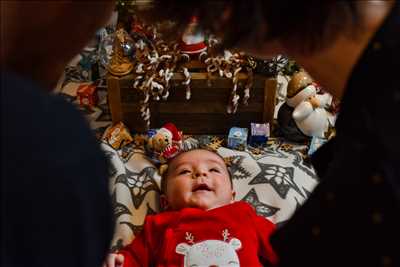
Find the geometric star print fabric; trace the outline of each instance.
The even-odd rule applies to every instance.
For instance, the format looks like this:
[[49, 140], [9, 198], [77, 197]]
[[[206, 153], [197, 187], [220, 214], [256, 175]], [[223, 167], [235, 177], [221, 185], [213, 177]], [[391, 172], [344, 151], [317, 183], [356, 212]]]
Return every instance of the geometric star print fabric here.
[[[311, 167], [298, 160], [298, 158], [302, 158], [300, 152], [288, 152], [274, 148], [269, 154], [267, 147], [263, 156], [258, 156], [258, 159], [249, 153], [244, 151], [236, 151], [221, 147], [217, 152], [224, 157], [240, 157], [242, 160], [235, 162], [240, 166], [234, 166], [233, 177], [234, 187], [236, 190], [236, 199], [246, 201], [253, 205], [259, 214], [268, 218], [275, 223], [279, 223], [288, 220], [294, 212], [307, 198], [310, 192], [312, 192], [318, 181], [314, 171]], [[249, 176], [243, 177], [243, 172], [247, 172]], [[263, 210], [263, 212], [258, 211]]]
[[[318, 182], [314, 171], [303, 159], [302, 153], [293, 147], [289, 149], [280, 143], [257, 150], [237, 151], [217, 145], [218, 137], [203, 137], [198, 139], [200, 144], [208, 140], [222, 157], [229, 159], [231, 172], [233, 176], [233, 182], [236, 193], [236, 200], [242, 200], [251, 204], [259, 215], [266, 217], [278, 225], [288, 220], [293, 213], [307, 198]], [[112, 243], [112, 251], [131, 242], [137, 232], [141, 229], [146, 215], [159, 212], [159, 187], [161, 178], [152, 162], [146, 157], [143, 151], [135, 147], [126, 147], [124, 151], [117, 151], [102, 142], [102, 148], [106, 153], [109, 160], [112, 177], [110, 177], [110, 192], [113, 198], [115, 221], [115, 233]]]

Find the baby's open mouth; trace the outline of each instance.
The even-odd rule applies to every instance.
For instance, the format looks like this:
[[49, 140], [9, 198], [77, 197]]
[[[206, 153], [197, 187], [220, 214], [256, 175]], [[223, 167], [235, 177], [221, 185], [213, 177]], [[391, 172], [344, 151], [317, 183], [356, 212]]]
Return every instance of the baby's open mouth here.
[[192, 191], [192, 192], [203, 191], [212, 191], [212, 189], [205, 184], [202, 184], [195, 186]]

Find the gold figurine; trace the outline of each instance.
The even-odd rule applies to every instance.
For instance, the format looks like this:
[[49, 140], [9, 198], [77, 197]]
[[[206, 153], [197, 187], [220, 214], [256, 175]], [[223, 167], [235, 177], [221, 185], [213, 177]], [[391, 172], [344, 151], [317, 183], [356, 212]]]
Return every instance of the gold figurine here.
[[112, 57], [109, 64], [108, 69], [109, 72], [114, 75], [121, 76], [126, 75], [131, 72], [133, 68], [133, 64], [130, 61], [128, 57], [124, 56], [122, 45], [126, 42], [124, 30], [121, 28], [116, 31], [116, 36], [114, 40], [113, 47]]

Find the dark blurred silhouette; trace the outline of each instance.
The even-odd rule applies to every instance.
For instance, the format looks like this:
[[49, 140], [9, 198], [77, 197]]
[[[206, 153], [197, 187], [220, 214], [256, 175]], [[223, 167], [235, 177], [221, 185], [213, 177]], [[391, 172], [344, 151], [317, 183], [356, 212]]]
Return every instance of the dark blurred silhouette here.
[[190, 16], [197, 15], [202, 26], [221, 36], [226, 47], [236, 47], [261, 58], [268, 58], [281, 53], [292, 58], [329, 92], [342, 100], [341, 109], [336, 125], [337, 136], [314, 153], [312, 160], [321, 180], [306, 202], [283, 227], [276, 232], [271, 241], [280, 257], [280, 266], [400, 266], [397, 242], [399, 238], [400, 190], [400, 143], [399, 136], [400, 92], [398, 71], [400, 67], [400, 14], [398, 1], [297, 1], [281, 0], [277, 1], [257, 0], [205, 1], [184, 1], [162, 0], [153, 2], [152, 16], [160, 19], [171, 18], [181, 26], [189, 21]]
[[100, 266], [111, 240], [113, 229], [111, 201], [108, 190], [108, 173], [106, 159], [83, 117], [73, 106], [51, 92], [68, 61], [83, 48], [94, 34], [96, 29], [104, 24], [110, 15], [114, 5], [114, 1], [91, 1], [87, 2], [75, 1], [46, 2], [40, 1], [1, 1], [1, 190], [1, 266], [82, 266], [93, 267]]

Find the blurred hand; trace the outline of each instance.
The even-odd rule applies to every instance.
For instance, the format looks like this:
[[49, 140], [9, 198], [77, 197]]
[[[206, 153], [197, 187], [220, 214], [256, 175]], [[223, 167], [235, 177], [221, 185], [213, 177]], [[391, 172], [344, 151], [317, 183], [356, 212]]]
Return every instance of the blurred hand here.
[[122, 267], [124, 260], [124, 256], [120, 254], [113, 253], [109, 253], [105, 261], [102, 266], [103, 267]]

